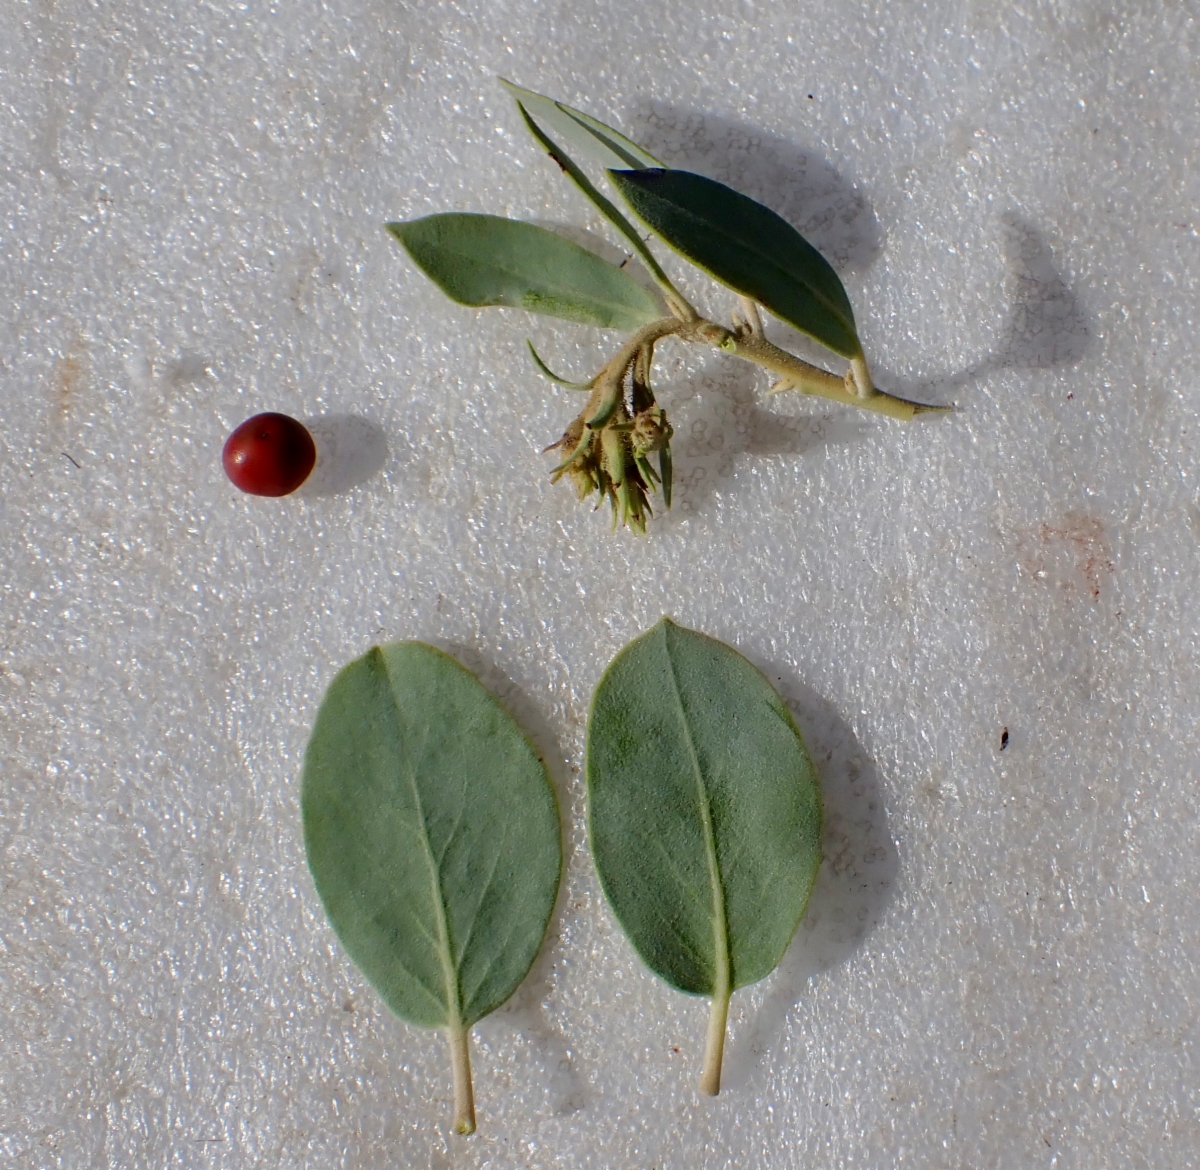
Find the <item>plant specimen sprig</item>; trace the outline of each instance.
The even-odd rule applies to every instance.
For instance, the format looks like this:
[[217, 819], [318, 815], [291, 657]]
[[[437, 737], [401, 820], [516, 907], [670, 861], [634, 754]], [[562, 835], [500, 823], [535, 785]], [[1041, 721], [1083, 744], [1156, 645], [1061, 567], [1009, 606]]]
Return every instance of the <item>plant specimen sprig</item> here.
[[[582, 323], [633, 331], [630, 337], [590, 380], [578, 384], [554, 375], [529, 343], [534, 363], [552, 381], [589, 393], [583, 408], [549, 450], [560, 454], [551, 479], [570, 478], [581, 500], [594, 493], [611, 503], [614, 521], [644, 534], [653, 490], [659, 489], [669, 508], [672, 482], [671, 427], [650, 383], [656, 346], [669, 337], [710, 346], [769, 370], [777, 379], [771, 391], [797, 390], [907, 421], [919, 413], [949, 409], [891, 395], [874, 386], [844, 286], [828, 262], [785, 220], [765, 206], [712, 179], [667, 166], [616, 130], [569, 106], [504, 81], [532, 137], [637, 254], [661, 294], [661, 304], [625, 270], [537, 225], [487, 215], [452, 213], [386, 225], [416, 263], [448, 295], [460, 304], [511, 306]], [[636, 218], [672, 249], [738, 295], [728, 327], [702, 316], [670, 279], [632, 221], [598, 190], [562, 144], [602, 169]], [[805, 361], [766, 339], [760, 306], [849, 362], [843, 377]]]

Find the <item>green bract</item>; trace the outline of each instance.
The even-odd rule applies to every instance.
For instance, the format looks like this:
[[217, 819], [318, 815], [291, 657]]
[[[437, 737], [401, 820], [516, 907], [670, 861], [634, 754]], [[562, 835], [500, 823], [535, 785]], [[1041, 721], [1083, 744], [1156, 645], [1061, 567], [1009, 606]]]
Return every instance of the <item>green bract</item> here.
[[662, 316], [654, 298], [626, 272], [566, 239], [535, 225], [488, 215], [453, 213], [430, 216], [405, 223], [388, 223], [387, 228], [402, 243], [416, 264], [453, 300], [468, 306], [509, 306], [603, 328], [636, 329]]
[[504, 1002], [523, 979], [541, 945], [557, 893], [562, 863], [557, 804], [543, 764], [510, 716], [472, 674], [436, 648], [414, 640], [373, 649], [338, 673], [321, 704], [306, 753], [301, 796], [306, 850], [317, 890], [343, 947], [395, 1013], [412, 1024], [445, 1028], [451, 1041], [456, 1091], [456, 1127], [460, 1133], [475, 1129], [467, 1040], [468, 1027]]
[[[582, 500], [594, 493], [611, 504], [615, 522], [645, 533], [652, 494], [659, 489], [670, 507], [673, 431], [651, 385], [656, 345], [669, 338], [712, 346], [769, 370], [777, 379], [774, 390], [797, 390], [907, 421], [923, 411], [942, 410], [885, 393], [875, 388], [844, 287], [831, 266], [791, 225], [765, 206], [711, 179], [669, 168], [631, 139], [586, 113], [502, 79], [529, 134], [618, 234], [663, 293], [665, 313], [636, 281], [598, 257], [535, 226], [481, 215], [440, 215], [387, 226], [422, 269], [451, 297], [463, 304], [517, 306], [575, 321], [634, 330], [632, 337], [587, 382], [558, 378], [534, 352], [536, 368], [556, 382], [590, 391], [588, 401], [557, 441], [546, 448], [560, 458], [551, 479], [568, 478]], [[669, 277], [637, 228], [595, 184], [577, 160], [605, 173], [641, 221], [678, 253], [739, 295], [728, 327], [703, 317]], [[760, 305], [849, 361], [849, 369], [839, 376], [796, 357], [767, 339], [759, 310]]]
[[590, 842], [601, 884], [619, 922], [646, 965], [676, 988], [714, 1000], [702, 1088], [714, 1094], [719, 1088], [726, 1013], [732, 990], [764, 978], [778, 964], [803, 914], [820, 864], [821, 802], [815, 770], [787, 707], [762, 673], [729, 646], [664, 619], [617, 654], [595, 690], [588, 726], [586, 764]]

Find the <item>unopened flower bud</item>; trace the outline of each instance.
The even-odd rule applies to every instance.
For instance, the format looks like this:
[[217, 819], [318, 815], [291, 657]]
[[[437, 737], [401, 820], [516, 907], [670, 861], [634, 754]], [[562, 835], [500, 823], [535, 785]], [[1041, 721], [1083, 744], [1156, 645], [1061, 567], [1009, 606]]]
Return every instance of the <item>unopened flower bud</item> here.
[[661, 450], [668, 442], [672, 434], [672, 430], [661, 407], [655, 405], [638, 413], [633, 420], [631, 439], [633, 450], [636, 455], [643, 455], [649, 452]]

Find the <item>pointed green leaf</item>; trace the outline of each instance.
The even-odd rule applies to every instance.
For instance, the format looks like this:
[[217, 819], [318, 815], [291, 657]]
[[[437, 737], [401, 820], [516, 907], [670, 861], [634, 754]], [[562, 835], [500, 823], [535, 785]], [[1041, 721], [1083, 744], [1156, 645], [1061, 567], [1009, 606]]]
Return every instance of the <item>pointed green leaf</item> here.
[[591, 390], [594, 380], [584, 383], [571, 381], [554, 373], [545, 362], [538, 353], [531, 340], [527, 338], [526, 343], [533, 360], [541, 373], [551, 381], [568, 388], [581, 391]]
[[659, 471], [661, 480], [663, 497], [666, 508], [670, 509], [672, 505], [673, 485], [673, 462], [669, 442], [666, 442], [659, 452]]
[[542, 942], [558, 890], [561, 865], [560, 829], [556, 801], [542, 762], [512, 719], [476, 678], [446, 654], [421, 642], [402, 642], [371, 650], [336, 675], [320, 707], [306, 753], [301, 796], [306, 851], [315, 883], [332, 925], [347, 952], [395, 1014], [416, 1025], [446, 1028], [465, 1060], [466, 1028], [504, 1002], [525, 976]]
[[416, 263], [451, 299], [468, 306], [509, 306], [599, 327], [633, 330], [662, 316], [654, 297], [623, 270], [570, 241], [533, 224], [482, 214], [448, 213], [386, 225]]
[[594, 207], [625, 237], [646, 265], [648, 270], [673, 305], [683, 307], [686, 302], [662, 269], [657, 260], [633, 225], [608, 198], [599, 192], [569, 155], [539, 126], [522, 103], [517, 101], [518, 109], [530, 133]]
[[681, 991], [712, 997], [719, 1035], [710, 1035], [710, 1060], [715, 1046], [715, 1079], [704, 1087], [714, 1093], [719, 1082], [720, 1046], [730, 991], [765, 977], [779, 962], [805, 909], [820, 862], [821, 803], [815, 771], [787, 706], [760, 672], [731, 647], [664, 619], [616, 655], [595, 691], [587, 731], [587, 778], [590, 842], [602, 887], [625, 933], [649, 968]]
[[606, 168], [632, 168], [663, 167], [662, 163], [643, 148], [604, 123], [565, 104], [499, 78], [500, 82], [525, 110], [554, 138], [576, 150], [585, 158]]
[[844, 357], [853, 358], [862, 354], [851, 306], [841, 281], [827, 261], [787, 222], [770, 209], [716, 181], [682, 170], [610, 170], [611, 178], [636, 215], [676, 251], [730, 288], [757, 301], [777, 316]]

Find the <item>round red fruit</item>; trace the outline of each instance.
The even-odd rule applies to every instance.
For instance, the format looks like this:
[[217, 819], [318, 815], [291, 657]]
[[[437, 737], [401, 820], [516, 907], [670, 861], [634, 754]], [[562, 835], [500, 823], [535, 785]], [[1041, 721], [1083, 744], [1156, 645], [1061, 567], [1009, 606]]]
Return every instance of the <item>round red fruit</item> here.
[[311, 473], [316, 460], [316, 447], [308, 430], [298, 421], [280, 413], [269, 412], [257, 415], [242, 423], [231, 433], [224, 446], [222, 458], [224, 469], [231, 482], [243, 492], [263, 496], [282, 496], [295, 491]]

